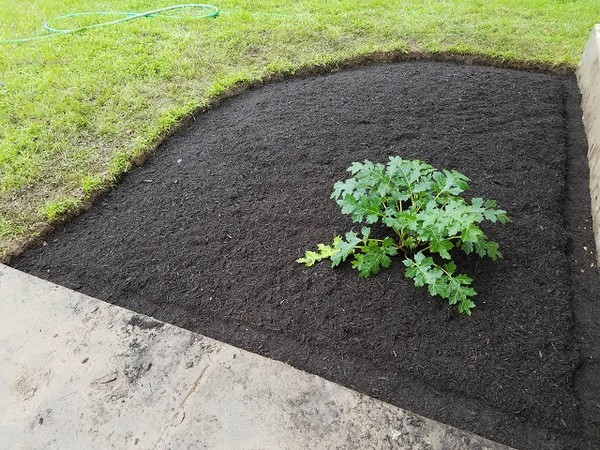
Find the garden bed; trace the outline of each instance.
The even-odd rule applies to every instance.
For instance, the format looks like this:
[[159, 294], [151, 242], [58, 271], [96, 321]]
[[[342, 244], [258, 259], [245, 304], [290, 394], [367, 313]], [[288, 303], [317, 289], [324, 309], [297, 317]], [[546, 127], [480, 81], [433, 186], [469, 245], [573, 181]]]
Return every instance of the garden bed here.
[[[15, 267], [93, 296], [291, 364], [399, 406], [519, 448], [583, 448], [600, 445], [596, 424], [600, 410], [589, 406], [600, 379], [576, 374], [586, 356], [578, 345], [583, 326], [578, 314], [595, 303], [593, 292], [598, 290], [588, 203], [586, 153], [575, 78], [549, 74], [446, 63], [415, 61], [364, 67], [323, 76], [294, 79], [253, 89], [196, 118], [192, 124], [167, 140], [145, 166], [134, 170], [93, 208], [50, 236], [46, 245], [33, 249], [14, 262]], [[456, 169], [473, 179], [469, 195], [496, 199], [512, 218], [511, 224], [485, 226], [488, 236], [499, 243], [505, 259], [494, 261], [461, 256], [459, 268], [474, 278], [477, 307], [469, 318], [405, 279], [400, 261], [378, 275], [362, 281], [347, 264], [332, 270], [327, 263], [308, 268], [294, 262], [304, 251], [353, 227], [329, 197], [334, 181], [346, 178], [349, 163], [366, 159], [385, 162], [389, 155], [423, 159], [436, 167]]]

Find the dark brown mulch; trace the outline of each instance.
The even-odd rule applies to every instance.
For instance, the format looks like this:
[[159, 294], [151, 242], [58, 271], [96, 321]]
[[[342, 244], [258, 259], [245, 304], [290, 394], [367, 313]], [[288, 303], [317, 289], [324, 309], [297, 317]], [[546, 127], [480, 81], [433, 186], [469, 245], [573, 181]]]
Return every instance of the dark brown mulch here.
[[[589, 362], [598, 322], [580, 319], [597, 307], [593, 290], [599, 291], [592, 255], [582, 247], [592, 248], [585, 144], [574, 77], [437, 62], [405, 62], [354, 69], [324, 76], [301, 78], [256, 88], [195, 119], [194, 123], [167, 140], [148, 164], [133, 171], [92, 209], [52, 235], [47, 245], [30, 251], [14, 263], [15, 267], [131, 309], [293, 365], [410, 410], [522, 449], [600, 448], [597, 422], [600, 410], [592, 403], [600, 379]], [[329, 197], [334, 181], [345, 178], [350, 162], [368, 159], [384, 162], [389, 155], [423, 159], [437, 167], [457, 169], [473, 179], [470, 195], [496, 199], [512, 218], [510, 225], [486, 227], [489, 236], [500, 243], [505, 258], [496, 262], [462, 257], [460, 267], [475, 279], [477, 308], [471, 318], [461, 315], [438, 298], [431, 298], [404, 278], [400, 262], [369, 280], [359, 280], [348, 266], [332, 269], [325, 263], [309, 269], [293, 262], [307, 249], [353, 227]]]

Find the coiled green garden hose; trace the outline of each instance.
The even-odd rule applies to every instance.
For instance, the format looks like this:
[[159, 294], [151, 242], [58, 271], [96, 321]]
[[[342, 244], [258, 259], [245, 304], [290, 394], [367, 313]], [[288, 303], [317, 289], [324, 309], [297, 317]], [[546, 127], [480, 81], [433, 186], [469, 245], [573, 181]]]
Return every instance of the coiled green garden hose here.
[[[159, 16], [171, 18], [180, 18], [184, 17], [197, 19], [206, 18], [213, 18], [219, 15], [220, 11], [216, 6], [208, 4], [179, 4], [148, 11], [136, 13], [137, 12], [121, 12], [113, 11], [85, 12], [71, 13], [59, 16], [47, 21], [43, 24], [43, 28], [49, 32], [49, 34], [31, 37], [0, 40], [0, 43], [16, 43], [32, 41], [53, 37], [60, 34], [68, 34], [96, 28], [119, 24], [120, 23], [145, 17], [155, 17]], [[58, 20], [84, 16], [125, 16], [118, 19], [108, 21], [90, 25], [66, 29], [58, 28], [51, 26], [49, 22]], [[184, 8], [192, 8], [206, 10], [203, 14], [181, 16], [163, 13]]]

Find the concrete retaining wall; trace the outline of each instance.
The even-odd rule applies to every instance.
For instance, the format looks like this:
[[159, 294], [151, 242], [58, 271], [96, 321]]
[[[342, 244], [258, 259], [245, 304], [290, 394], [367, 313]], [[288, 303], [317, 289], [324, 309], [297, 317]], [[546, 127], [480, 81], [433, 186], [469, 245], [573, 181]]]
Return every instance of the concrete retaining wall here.
[[583, 120], [588, 142], [588, 158], [590, 170], [590, 189], [592, 213], [598, 261], [600, 264], [600, 24], [596, 24], [593, 29], [582, 58], [577, 74], [578, 82], [582, 97]]

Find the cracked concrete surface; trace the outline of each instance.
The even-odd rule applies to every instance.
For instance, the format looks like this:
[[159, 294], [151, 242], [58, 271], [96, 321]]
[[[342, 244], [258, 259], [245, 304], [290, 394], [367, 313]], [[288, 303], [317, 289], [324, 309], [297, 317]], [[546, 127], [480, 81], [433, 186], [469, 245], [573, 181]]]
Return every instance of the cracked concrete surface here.
[[80, 294], [0, 265], [0, 449], [294, 449], [371, 449], [390, 448], [418, 450], [502, 449], [506, 447], [389, 405], [291, 367]]

